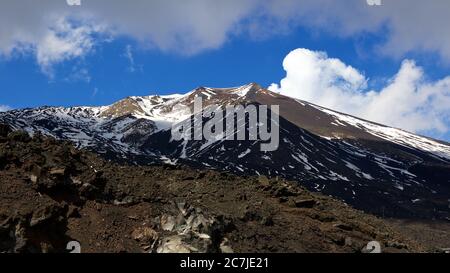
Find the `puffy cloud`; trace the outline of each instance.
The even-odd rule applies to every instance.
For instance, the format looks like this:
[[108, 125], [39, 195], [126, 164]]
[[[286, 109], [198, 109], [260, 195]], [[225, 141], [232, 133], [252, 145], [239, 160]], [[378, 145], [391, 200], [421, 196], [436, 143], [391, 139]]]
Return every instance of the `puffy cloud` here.
[[[0, 54], [9, 55], [19, 48], [23, 49], [29, 47], [51, 47], [54, 51], [57, 44], [69, 52], [75, 52], [69, 56], [76, 56], [86, 52], [92, 45], [92, 35], [96, 32], [107, 31], [116, 35], [123, 35], [137, 40], [147, 47], [154, 47], [164, 50], [171, 50], [186, 54], [192, 54], [205, 49], [216, 48], [220, 46], [225, 42], [233, 27], [259, 5], [257, 0], [239, 0], [219, 1], [197, 0], [186, 1], [170, 0], [157, 0], [153, 1], [141, 0], [128, 1], [114, 0], [97, 0], [83, 1], [81, 6], [68, 6], [65, 0], [17, 0], [4, 2], [0, 11]], [[44, 61], [54, 59], [43, 53]], [[76, 21], [73, 25], [67, 24], [70, 19]], [[61, 38], [60, 32], [66, 33]], [[55, 57], [59, 60], [65, 57]]]
[[367, 79], [361, 72], [337, 59], [329, 58], [326, 53], [313, 51], [306, 49], [297, 49], [288, 54], [283, 63], [284, 68], [287, 74], [280, 84], [273, 84], [268, 88], [285, 95], [308, 101], [322, 106], [377, 122], [416, 132], [435, 131], [442, 133], [448, 132], [450, 119], [450, 76], [436, 81], [427, 81], [423, 70], [411, 60], [404, 60], [399, 71], [381, 90], [368, 90], [367, 85]]
[[51, 76], [53, 72], [53, 65], [69, 60], [82, 57], [91, 52], [98, 41], [98, 36], [105, 35], [109, 37], [125, 36], [136, 40], [145, 48], [157, 48], [164, 51], [173, 51], [183, 54], [193, 54], [202, 50], [220, 47], [226, 40], [234, 25], [250, 13], [255, 6], [256, 0], [242, 1], [238, 0], [220, 1], [195, 0], [189, 1], [168, 0], [160, 1], [135, 0], [131, 2], [116, 0], [97, 0], [83, 1], [81, 6], [68, 6], [65, 0], [17, 0], [4, 2], [0, 11], [0, 57], [10, 57], [16, 54], [34, 54], [38, 63], [44, 72]]
[[36, 56], [37, 62], [45, 73], [51, 76], [53, 75], [52, 66], [56, 64], [69, 60], [85, 56], [88, 53], [93, 49], [94, 43], [94, 39], [92, 35], [100, 31], [100, 27], [87, 24], [78, 26], [64, 18], [59, 18], [55, 23], [54, 27], [50, 28], [43, 36], [35, 46]]
[[249, 16], [259, 5], [257, 0], [236, 0], [220, 1], [198, 0], [185, 1], [173, 0], [156, 1], [138, 0], [131, 2], [104, 0], [93, 0], [83, 4], [83, 9], [89, 10], [94, 17], [107, 24], [117, 33], [137, 39], [149, 47], [156, 47], [162, 50], [169, 50], [185, 54], [193, 54], [206, 49], [218, 48], [225, 42], [228, 36], [241, 20]]
[[82, 6], [68, 6], [65, 0], [16, 0], [3, 2], [0, 11], [0, 55], [9, 56], [15, 52], [33, 52], [44, 71], [49, 70], [52, 64], [83, 56], [91, 51], [95, 43], [95, 34], [105, 33], [128, 37], [136, 40], [146, 47], [187, 54], [194, 54], [203, 50], [218, 48], [226, 42], [228, 38], [237, 35], [262, 36], [275, 35], [284, 31], [289, 31], [291, 27], [302, 26], [326, 31], [334, 35], [346, 37], [370, 32], [383, 34], [383, 41], [376, 46], [381, 53], [399, 56], [409, 51], [420, 50], [439, 52], [450, 63], [450, 29], [441, 27], [450, 24], [450, 1], [444, 0], [425, 1], [421, 0], [383, 0], [383, 5], [379, 7], [367, 5], [366, 0], [349, 0], [344, 2], [331, 0], [233, 0], [221, 1], [199, 0], [182, 1], [176, 0], [135, 0], [131, 1], [111, 0], [97, 0], [81, 1]]
[[0, 12], [0, 57], [9, 58], [16, 56], [16, 55], [33, 54], [42, 71], [50, 77], [53, 77], [53, 66], [62, 62], [83, 57], [94, 49], [95, 44], [99, 34], [108, 34], [108, 30], [101, 23], [92, 21], [86, 16], [79, 14], [72, 14], [67, 10], [67, 6], [64, 1], [45, 0], [41, 1], [23, 0], [17, 1], [10, 1], [3, 3]]

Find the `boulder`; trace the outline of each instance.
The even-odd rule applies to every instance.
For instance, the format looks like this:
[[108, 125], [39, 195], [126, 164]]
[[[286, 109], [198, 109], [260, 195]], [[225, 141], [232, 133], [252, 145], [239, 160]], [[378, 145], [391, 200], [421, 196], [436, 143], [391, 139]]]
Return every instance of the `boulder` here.
[[164, 239], [163, 240], [161, 244], [157, 249], [157, 253], [186, 253], [197, 252], [197, 249], [183, 242], [182, 237], [181, 237], [177, 235], [173, 235], [175, 236], [171, 236]]
[[158, 239], [158, 233], [153, 229], [149, 227], [138, 227], [132, 232], [131, 236], [134, 240], [144, 242], [152, 242]]
[[163, 215], [160, 220], [161, 228], [166, 231], [173, 231], [175, 227], [176, 223], [176, 219], [172, 216], [168, 215]]

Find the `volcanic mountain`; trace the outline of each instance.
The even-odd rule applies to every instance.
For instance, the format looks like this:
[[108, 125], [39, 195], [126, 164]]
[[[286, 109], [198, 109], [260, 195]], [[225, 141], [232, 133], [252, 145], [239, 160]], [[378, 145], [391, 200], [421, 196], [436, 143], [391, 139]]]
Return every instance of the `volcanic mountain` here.
[[[0, 113], [0, 123], [6, 123], [16, 130], [24, 130], [31, 134], [38, 132], [63, 140], [70, 140], [77, 146], [97, 153], [107, 159], [119, 162], [139, 165], [162, 164], [183, 164], [199, 169], [215, 169], [245, 176], [257, 176], [278, 177], [295, 181], [306, 188], [332, 196], [364, 211], [387, 217], [406, 218], [429, 218], [450, 219], [450, 144], [379, 124], [341, 113], [307, 102], [284, 96], [270, 91], [254, 83], [234, 88], [212, 88], [200, 87], [184, 95], [129, 97], [108, 106], [96, 107], [44, 107], [16, 110]], [[214, 140], [175, 140], [172, 136], [172, 125], [192, 118], [195, 97], [202, 97], [204, 109], [217, 105], [224, 107], [228, 105], [279, 105], [279, 148], [274, 151], [261, 151], [259, 140], [227, 141], [224, 137]]]

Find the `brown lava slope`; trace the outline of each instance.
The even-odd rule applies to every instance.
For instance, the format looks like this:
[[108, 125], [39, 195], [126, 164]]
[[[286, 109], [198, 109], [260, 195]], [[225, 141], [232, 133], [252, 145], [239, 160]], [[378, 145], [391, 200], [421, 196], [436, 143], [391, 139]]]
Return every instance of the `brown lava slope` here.
[[0, 252], [65, 252], [66, 244], [73, 240], [79, 241], [83, 252], [360, 252], [370, 240], [380, 241], [384, 252], [412, 252], [435, 251], [400, 235], [394, 228], [382, 220], [351, 208], [343, 203], [319, 194], [312, 193], [290, 182], [262, 177], [242, 177], [206, 170], [195, 170], [184, 167], [170, 166], [155, 166], [147, 167], [123, 166], [108, 162], [91, 153], [75, 149], [70, 143], [58, 141], [38, 135], [33, 138], [22, 132], [10, 132], [8, 127], [0, 125]]

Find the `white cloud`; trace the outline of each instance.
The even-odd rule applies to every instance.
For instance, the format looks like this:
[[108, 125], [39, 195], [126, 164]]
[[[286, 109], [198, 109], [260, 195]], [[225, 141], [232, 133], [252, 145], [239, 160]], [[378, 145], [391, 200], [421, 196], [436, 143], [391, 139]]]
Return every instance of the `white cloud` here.
[[322, 106], [377, 122], [416, 132], [434, 131], [444, 133], [449, 132], [450, 116], [450, 76], [436, 81], [427, 81], [423, 70], [410, 60], [404, 60], [399, 71], [381, 90], [367, 90], [367, 79], [361, 72], [337, 59], [329, 58], [325, 52], [311, 51], [307, 49], [297, 49], [288, 54], [283, 63], [284, 68], [288, 74], [282, 79], [280, 85], [272, 84], [269, 89], [285, 95], [308, 101]]
[[4, 105], [0, 105], [0, 112], [4, 112], [7, 111], [12, 110], [12, 108], [8, 106]]
[[219, 48], [231, 37], [236, 35], [264, 37], [289, 31], [292, 27], [300, 26], [327, 31], [333, 35], [347, 37], [368, 33], [383, 33], [383, 41], [376, 45], [379, 52], [397, 57], [409, 51], [428, 51], [437, 52], [450, 64], [450, 28], [442, 27], [450, 24], [450, 0], [384, 0], [381, 7], [368, 6], [365, 0], [349, 0], [345, 1], [325, 0], [235, 0], [220, 1], [200, 0], [181, 1], [177, 0], [135, 0], [131, 1], [111, 0], [95, 0], [83, 1], [80, 7], [69, 7], [64, 0], [17, 0], [2, 2], [0, 13], [0, 55], [9, 56], [15, 52], [33, 52], [44, 71], [51, 70], [52, 64], [75, 58], [81, 57], [90, 52], [95, 44], [95, 34], [105, 33], [128, 37], [137, 40], [145, 47], [186, 54], [194, 54], [204, 50]]
[[446, 62], [450, 64], [450, 29], [442, 27], [450, 24], [450, 0], [432, 0], [428, 1], [418, 0], [382, 0], [382, 6], [368, 6], [366, 0], [348, 0], [344, 1], [326, 0], [285, 0], [277, 1], [270, 1], [270, 12], [281, 21], [325, 31], [329, 34], [344, 37], [352, 37], [356, 35], [364, 35], [368, 33], [377, 33], [381, 38], [373, 48], [378, 53], [401, 58], [407, 52], [438, 52]]
[[[84, 1], [80, 7], [69, 7], [64, 0], [17, 0], [4, 2], [0, 11], [0, 54], [9, 55], [19, 48], [22, 49], [26, 47], [45, 48], [51, 47], [55, 52], [55, 45], [62, 48], [70, 54], [61, 53], [60, 55], [77, 57], [88, 50], [91, 46], [93, 30], [100, 32], [107, 31], [118, 36], [123, 35], [134, 39], [149, 47], [186, 54], [192, 54], [206, 49], [217, 48], [225, 42], [233, 27], [242, 19], [250, 14], [257, 4], [258, 0], [236, 0], [220, 1], [198, 0], [185, 1], [173, 0], [157, 0], [153, 1], [141, 0], [128, 1], [114, 0], [96, 0]], [[67, 30], [68, 26], [60, 23], [56, 18], [62, 18], [67, 22], [71, 19], [78, 22], [78, 26], [72, 25], [70, 30], [65, 36], [53, 35], [62, 30]], [[45, 52], [41, 55], [44, 62], [54, 58], [46, 56]], [[57, 62], [65, 57], [56, 57]], [[96, 26], [106, 26], [97, 29]], [[89, 22], [91, 26], [84, 26]]]
[[98, 32], [98, 27], [92, 26], [88, 24], [85, 24], [81, 26], [76, 26], [76, 24], [69, 21], [65, 18], [59, 18], [53, 27], [47, 31], [43, 37], [35, 44], [36, 58], [38, 63], [46, 74], [53, 75], [52, 67], [56, 64], [69, 60], [85, 56], [88, 53], [93, 49], [94, 41], [92, 34]]

